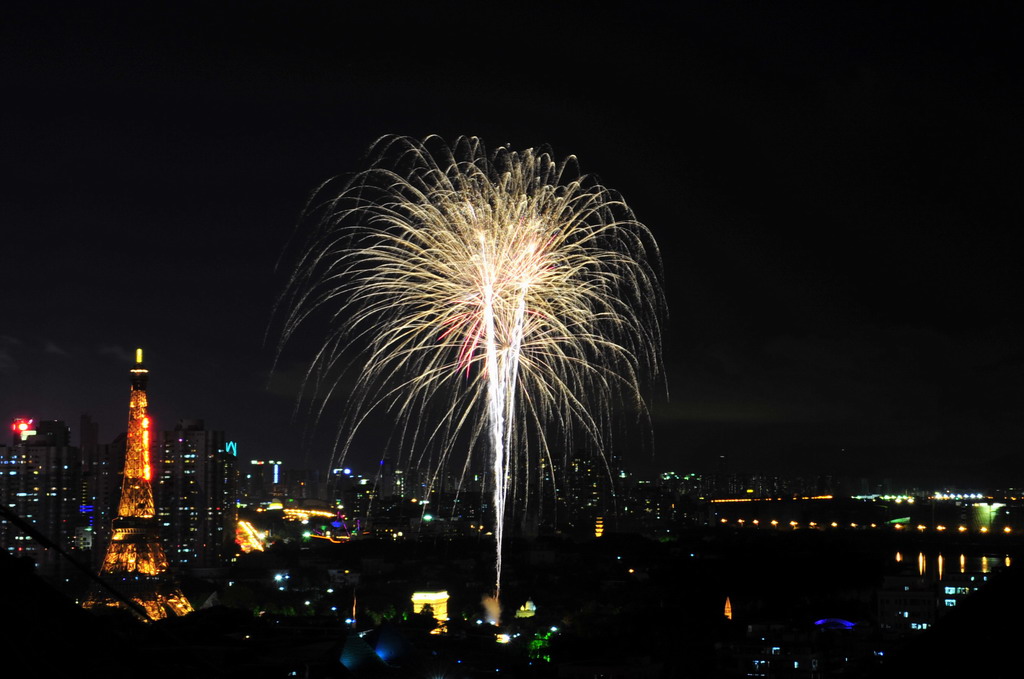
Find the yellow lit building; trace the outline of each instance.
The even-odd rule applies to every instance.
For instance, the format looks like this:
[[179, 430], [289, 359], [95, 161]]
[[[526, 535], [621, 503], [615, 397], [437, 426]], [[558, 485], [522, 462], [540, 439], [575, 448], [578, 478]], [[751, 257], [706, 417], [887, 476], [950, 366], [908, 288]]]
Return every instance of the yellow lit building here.
[[418, 614], [422, 612], [425, 607], [429, 605], [433, 616], [442, 626], [448, 619], [448, 614], [447, 607], [449, 596], [448, 591], [436, 591], [434, 592], [415, 592], [412, 596], [413, 612]]

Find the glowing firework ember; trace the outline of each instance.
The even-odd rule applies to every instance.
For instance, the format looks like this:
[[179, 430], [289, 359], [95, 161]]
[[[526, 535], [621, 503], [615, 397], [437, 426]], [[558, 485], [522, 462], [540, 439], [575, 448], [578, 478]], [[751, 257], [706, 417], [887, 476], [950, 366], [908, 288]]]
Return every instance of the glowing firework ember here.
[[[315, 197], [307, 219], [319, 225], [303, 253], [282, 303], [286, 309], [284, 341], [314, 312], [326, 309], [334, 323], [307, 376], [307, 388], [326, 400], [341, 382], [335, 367], [347, 363], [344, 352], [352, 347], [364, 351], [348, 416], [341, 425], [346, 437], [339, 450], [343, 456], [357, 428], [378, 408], [396, 414], [399, 452], [437, 471], [460, 462], [464, 476], [476, 452], [488, 453], [495, 516], [496, 564], [495, 600], [500, 590], [505, 512], [511, 494], [526, 503], [543, 464], [553, 470], [554, 430], [561, 436], [563, 454], [575, 430], [601, 451], [613, 405], [644, 417], [639, 378], [659, 370], [661, 293], [657, 283], [657, 248], [648, 230], [637, 221], [619, 195], [579, 172], [574, 158], [556, 162], [548, 151], [498, 149], [489, 154], [477, 138], [459, 138], [451, 148], [434, 136], [421, 141], [389, 136], [374, 144], [375, 162], [337, 193], [325, 186]], [[455, 448], [470, 451], [464, 460], [452, 461]]]

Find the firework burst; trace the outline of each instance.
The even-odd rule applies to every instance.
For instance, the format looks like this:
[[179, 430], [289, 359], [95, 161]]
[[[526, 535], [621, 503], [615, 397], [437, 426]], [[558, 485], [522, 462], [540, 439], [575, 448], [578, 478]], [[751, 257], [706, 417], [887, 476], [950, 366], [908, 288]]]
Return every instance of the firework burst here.
[[435, 471], [455, 463], [465, 474], [475, 456], [488, 455], [497, 547], [495, 595], [500, 591], [504, 513], [511, 497], [527, 501], [543, 466], [554, 470], [553, 457], [570, 449], [572, 435], [583, 436], [596, 450], [604, 450], [612, 409], [643, 415], [642, 377], [659, 372], [661, 292], [657, 281], [657, 249], [652, 237], [617, 193], [580, 173], [573, 157], [557, 162], [547, 150], [487, 150], [479, 139], [465, 136], [449, 146], [435, 136], [420, 141], [404, 137], [384, 137], [373, 146], [374, 163], [336, 192], [327, 184], [315, 194], [305, 221], [315, 224], [281, 303], [285, 311], [284, 342], [313, 314], [325, 313], [332, 319], [330, 329], [307, 374], [307, 387], [323, 405], [337, 388], [353, 348], [363, 352], [356, 365], [355, 388], [343, 423], [338, 455], [345, 455], [354, 433], [373, 411], [387, 410], [397, 421], [395, 446], [408, 464], [426, 464]]

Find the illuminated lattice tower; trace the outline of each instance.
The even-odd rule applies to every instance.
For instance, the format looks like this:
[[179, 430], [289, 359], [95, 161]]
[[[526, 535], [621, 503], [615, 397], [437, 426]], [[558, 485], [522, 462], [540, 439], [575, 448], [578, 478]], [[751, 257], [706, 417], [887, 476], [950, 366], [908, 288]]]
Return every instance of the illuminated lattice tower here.
[[[168, 572], [169, 565], [159, 534], [152, 486], [153, 470], [151, 456], [151, 421], [148, 414], [147, 392], [148, 372], [142, 362], [142, 349], [137, 349], [135, 365], [131, 368], [131, 382], [129, 423], [121, 495], [116, 517], [112, 521], [111, 536], [99, 575], [113, 587], [144, 610], [151, 619], [191, 613], [192, 607]], [[102, 590], [93, 590], [83, 605], [87, 608], [110, 606], [124, 608], [125, 604]]]

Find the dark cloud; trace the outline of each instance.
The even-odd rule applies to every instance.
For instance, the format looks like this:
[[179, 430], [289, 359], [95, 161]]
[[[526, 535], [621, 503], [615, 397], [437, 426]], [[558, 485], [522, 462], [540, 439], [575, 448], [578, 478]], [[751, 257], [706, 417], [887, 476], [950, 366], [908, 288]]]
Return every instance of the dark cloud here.
[[44, 343], [44, 353], [59, 356], [65, 358], [71, 358], [71, 354], [57, 345], [57, 344], [47, 339]]
[[12, 373], [18, 370], [18, 364], [14, 356], [14, 349], [22, 344], [19, 340], [9, 335], [0, 335], [0, 373]]
[[121, 362], [128, 363], [134, 361], [134, 354], [123, 346], [110, 344], [105, 344], [97, 346], [97, 353], [103, 356], [111, 357]]
[[[966, 458], [980, 465], [1018, 451], [1024, 428], [1018, 421], [1024, 402], [1019, 386], [1024, 378], [1024, 356], [1008, 330], [957, 336], [928, 327], [904, 325], [845, 326], [842, 332], [775, 335], [760, 341], [725, 341], [696, 349], [675, 367], [673, 401], [656, 408], [653, 414], [663, 447], [696, 468], [706, 468], [722, 453], [750, 468], [784, 471], [799, 467], [820, 472], [841, 468], [849, 472], [881, 464], [907, 477], [917, 473], [923, 481], [926, 475], [969, 473], [980, 479], [984, 472], [961, 464]], [[846, 459], [836, 453], [848, 450]]]

